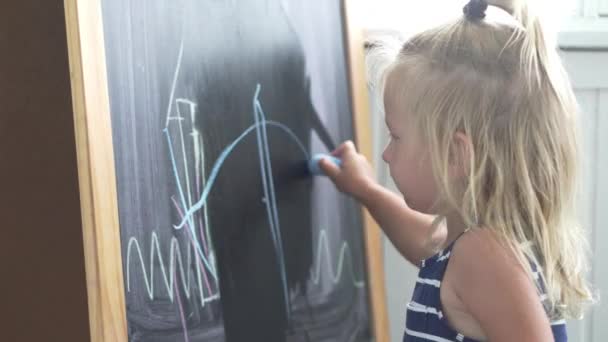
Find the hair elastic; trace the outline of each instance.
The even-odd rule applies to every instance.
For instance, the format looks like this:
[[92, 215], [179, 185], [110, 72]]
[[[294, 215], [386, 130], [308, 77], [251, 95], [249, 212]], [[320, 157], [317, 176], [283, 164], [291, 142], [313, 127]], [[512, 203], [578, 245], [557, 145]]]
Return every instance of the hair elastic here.
[[463, 12], [466, 18], [471, 21], [484, 19], [486, 15], [486, 11], [488, 7], [487, 1], [483, 0], [470, 0], [463, 8]]

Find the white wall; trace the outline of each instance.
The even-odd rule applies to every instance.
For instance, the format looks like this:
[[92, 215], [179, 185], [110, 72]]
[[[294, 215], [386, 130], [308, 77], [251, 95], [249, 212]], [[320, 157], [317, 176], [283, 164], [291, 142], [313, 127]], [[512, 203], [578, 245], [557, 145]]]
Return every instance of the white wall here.
[[[562, 56], [570, 77], [583, 113], [580, 124], [581, 128], [583, 149], [582, 163], [583, 173], [583, 182], [580, 194], [580, 202], [581, 222], [589, 229], [590, 245], [592, 256], [592, 270], [590, 276], [590, 280], [600, 294], [608, 293], [608, 250], [604, 246], [608, 244], [608, 231], [604, 226], [604, 222], [608, 222], [608, 150], [608, 51], [597, 51], [591, 52], [574, 51], [562, 53]], [[574, 342], [592, 342], [608, 341], [608, 306], [601, 302], [593, 308], [582, 322], [572, 322], [570, 332]]]
[[[608, 244], [608, 227], [604, 227], [608, 221], [608, 52], [563, 52], [563, 59], [575, 89], [583, 114], [580, 122], [582, 142], [582, 154], [583, 182], [580, 193], [580, 205], [581, 221], [588, 230], [592, 255], [592, 271], [589, 279], [600, 293], [608, 293], [608, 248], [602, 248]], [[386, 282], [391, 341], [401, 341], [405, 319], [405, 306], [412, 293], [417, 273], [416, 269], [402, 258], [385, 237], [384, 250]], [[608, 341], [608, 306], [600, 302], [586, 316], [584, 320], [567, 322], [571, 342], [601, 342]], [[381, 158], [381, 153], [387, 139], [386, 130], [375, 98], [371, 96], [373, 119], [372, 127], [374, 139], [375, 164], [380, 182], [393, 189], [384, 163]]]

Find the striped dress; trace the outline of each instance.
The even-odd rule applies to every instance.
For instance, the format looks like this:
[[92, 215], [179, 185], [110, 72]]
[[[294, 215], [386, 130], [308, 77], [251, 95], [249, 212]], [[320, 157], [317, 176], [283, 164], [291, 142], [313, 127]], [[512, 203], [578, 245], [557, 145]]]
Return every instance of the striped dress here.
[[[405, 331], [403, 339], [404, 342], [426, 342], [430, 341], [439, 342], [479, 342], [462, 334], [452, 328], [443, 314], [440, 298], [440, 287], [455, 240], [446, 249], [431, 257], [421, 262], [418, 278], [411, 301], [407, 305], [407, 314]], [[553, 335], [556, 342], [567, 342], [566, 324], [564, 320], [558, 320], [551, 323]], [[545, 299], [543, 283], [537, 277], [537, 281], [542, 291], [541, 300]], [[536, 273], [536, 268], [532, 263], [532, 270]]]

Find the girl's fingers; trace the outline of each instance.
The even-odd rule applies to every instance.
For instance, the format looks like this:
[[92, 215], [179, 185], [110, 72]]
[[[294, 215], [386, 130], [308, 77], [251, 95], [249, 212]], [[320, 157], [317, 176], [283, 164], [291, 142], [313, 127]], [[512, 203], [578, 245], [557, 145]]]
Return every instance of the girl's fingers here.
[[319, 161], [319, 166], [320, 168], [330, 179], [335, 180], [337, 176], [338, 176], [340, 172], [340, 168], [332, 162], [326, 158], [324, 158]]
[[339, 157], [343, 155], [346, 152], [350, 150], [355, 150], [355, 147], [352, 141], [349, 140], [343, 143], [333, 151], [331, 153], [332, 156]]

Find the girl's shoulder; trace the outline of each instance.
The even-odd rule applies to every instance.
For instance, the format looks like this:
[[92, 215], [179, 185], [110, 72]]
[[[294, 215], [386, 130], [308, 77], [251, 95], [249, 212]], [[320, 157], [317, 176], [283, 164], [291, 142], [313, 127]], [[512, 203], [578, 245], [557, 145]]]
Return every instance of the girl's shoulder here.
[[519, 263], [514, 253], [500, 241], [497, 233], [487, 228], [475, 228], [470, 229], [456, 240], [451, 248], [450, 267], [458, 271], [457, 278], [470, 279], [475, 279], [480, 276], [493, 275], [498, 278], [509, 277], [522, 277], [527, 278], [524, 268]]
[[[529, 323], [534, 323], [531, 327], [542, 325], [547, 320], [545, 312], [539, 299], [535, 284], [528, 276], [513, 252], [501, 242], [497, 234], [490, 229], [484, 228], [470, 229], [453, 244], [447, 274], [451, 289], [469, 310], [471, 315], [477, 319], [490, 339], [497, 336], [505, 326], [514, 327], [530, 327]], [[547, 332], [540, 330], [527, 332], [534, 334], [542, 334]]]

